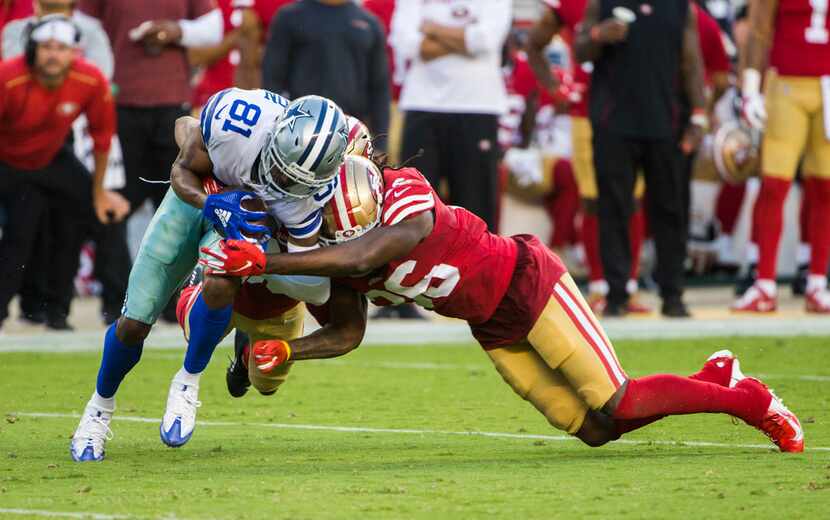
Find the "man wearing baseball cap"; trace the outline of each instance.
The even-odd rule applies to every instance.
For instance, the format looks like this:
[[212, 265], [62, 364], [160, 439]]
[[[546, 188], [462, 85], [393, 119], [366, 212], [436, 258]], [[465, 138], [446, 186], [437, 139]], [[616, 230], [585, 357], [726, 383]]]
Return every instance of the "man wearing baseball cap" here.
[[[129, 212], [129, 203], [118, 194], [104, 189], [103, 184], [110, 144], [115, 125], [115, 113], [109, 83], [95, 66], [80, 58], [76, 48], [80, 35], [76, 25], [67, 17], [56, 15], [43, 18], [28, 31], [25, 55], [0, 63], [0, 195], [6, 207], [8, 218], [0, 244], [0, 314], [0, 324], [8, 316], [8, 302], [19, 289], [23, 277], [19, 275], [30, 261], [35, 241], [45, 239], [34, 232], [48, 213], [54, 236], [62, 237], [50, 247], [50, 269], [45, 274], [54, 300], [47, 308], [49, 325], [53, 328], [67, 328], [66, 320], [71, 299], [73, 278], [78, 266], [78, 253], [81, 241], [92, 226], [120, 221]], [[95, 166], [92, 178], [65, 143], [73, 121], [81, 112], [87, 116], [94, 145]], [[106, 235], [108, 226], [104, 225], [95, 231]]]

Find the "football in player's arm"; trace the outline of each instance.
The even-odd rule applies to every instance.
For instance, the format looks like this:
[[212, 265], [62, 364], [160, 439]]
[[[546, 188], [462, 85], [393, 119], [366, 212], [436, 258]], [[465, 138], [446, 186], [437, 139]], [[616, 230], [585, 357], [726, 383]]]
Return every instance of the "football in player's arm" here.
[[[803, 451], [803, 433], [797, 418], [759, 380], [744, 377], [734, 356], [726, 350], [714, 354], [699, 372], [689, 377], [664, 374], [629, 379], [620, 365], [612, 345], [559, 259], [533, 236], [501, 237], [488, 233], [482, 220], [464, 209], [445, 206], [416, 169], [380, 170], [365, 158], [347, 156], [341, 171], [341, 190], [328, 203], [342, 232], [340, 244], [304, 253], [269, 255], [243, 241], [231, 240], [222, 244], [221, 254], [205, 251], [211, 258], [201, 262], [216, 274], [258, 275], [264, 272], [336, 276], [377, 302], [386, 305], [412, 300], [441, 314], [464, 319], [507, 383], [541, 412], [552, 425], [575, 436], [591, 446], [599, 446], [669, 415], [696, 413], [728, 413], [763, 431], [784, 451]], [[380, 226], [355, 226], [350, 187], [358, 184], [347, 177], [361, 178], [363, 186], [384, 185]], [[296, 355], [292, 347], [258, 352], [257, 364], [272, 368]], [[304, 345], [303, 358], [319, 357], [313, 345]], [[357, 196], [361, 200], [380, 202], [379, 198]], [[405, 285], [406, 276], [419, 281]]]

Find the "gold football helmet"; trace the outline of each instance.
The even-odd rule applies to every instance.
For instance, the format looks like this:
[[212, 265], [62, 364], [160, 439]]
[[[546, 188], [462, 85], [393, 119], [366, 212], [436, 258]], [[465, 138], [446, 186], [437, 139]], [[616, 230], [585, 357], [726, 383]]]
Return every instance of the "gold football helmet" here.
[[752, 130], [746, 128], [734, 120], [723, 124], [714, 135], [712, 146], [712, 150], [715, 166], [722, 179], [731, 184], [739, 184], [745, 182], [748, 178], [757, 175], [760, 167], [759, 136]]
[[372, 136], [365, 124], [357, 118], [353, 116], [347, 116], [348, 139], [347, 140], [346, 155], [356, 155], [371, 158], [373, 153]]
[[338, 183], [334, 190], [334, 194], [323, 208], [323, 222], [320, 234], [320, 241], [326, 245], [333, 245], [359, 237], [379, 224], [382, 212], [383, 186], [382, 174], [377, 166], [365, 157], [347, 154], [338, 174]]

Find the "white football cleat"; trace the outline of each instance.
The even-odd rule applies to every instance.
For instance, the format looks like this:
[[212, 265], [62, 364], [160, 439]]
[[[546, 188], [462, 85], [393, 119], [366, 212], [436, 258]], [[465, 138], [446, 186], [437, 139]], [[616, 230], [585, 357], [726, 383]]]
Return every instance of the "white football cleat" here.
[[195, 428], [196, 413], [201, 404], [198, 398], [198, 385], [187, 384], [174, 379], [171, 384], [168, 396], [166, 410], [160, 426], [160, 436], [163, 443], [170, 447], [179, 447], [188, 442]]
[[77, 462], [98, 462], [103, 460], [105, 456], [105, 442], [113, 438], [113, 433], [109, 426], [112, 418], [113, 410], [105, 410], [94, 405], [90, 402], [86, 406], [78, 426], [70, 442], [70, 453], [73, 460]]

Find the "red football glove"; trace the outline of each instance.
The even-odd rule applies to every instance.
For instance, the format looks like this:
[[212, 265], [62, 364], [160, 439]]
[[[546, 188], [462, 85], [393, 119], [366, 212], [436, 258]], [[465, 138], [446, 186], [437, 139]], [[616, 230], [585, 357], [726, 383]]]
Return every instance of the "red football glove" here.
[[242, 277], [259, 275], [264, 274], [266, 262], [265, 253], [260, 245], [243, 240], [223, 240], [219, 242], [220, 252], [215, 252], [207, 248], [201, 248], [201, 252], [212, 258], [200, 258], [199, 263], [207, 267], [206, 274], [237, 276]]
[[267, 340], [255, 342], [253, 348], [253, 354], [256, 365], [261, 373], [268, 374], [291, 358], [291, 349], [288, 343], [282, 340]]

